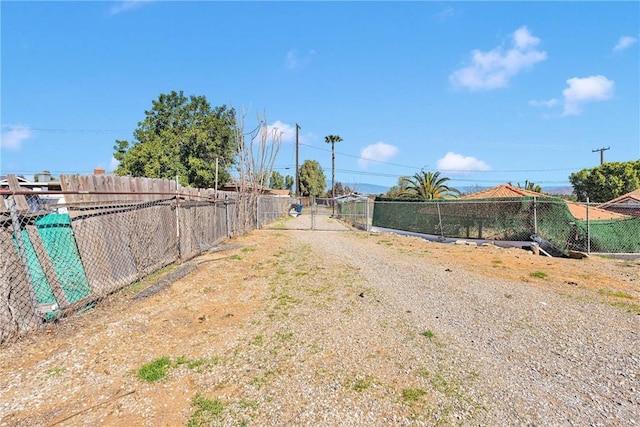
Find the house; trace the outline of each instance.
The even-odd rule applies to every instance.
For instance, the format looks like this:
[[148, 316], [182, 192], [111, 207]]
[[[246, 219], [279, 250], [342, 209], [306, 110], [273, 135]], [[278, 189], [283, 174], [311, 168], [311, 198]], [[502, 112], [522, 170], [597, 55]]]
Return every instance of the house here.
[[599, 206], [600, 209], [627, 215], [640, 217], [640, 188], [639, 188], [613, 199]]
[[[552, 196], [527, 190], [510, 185], [504, 184], [489, 189], [463, 196], [461, 199], [466, 200], [482, 199], [505, 198], [532, 197], [541, 198], [552, 198]], [[623, 219], [629, 217], [616, 211], [603, 209], [602, 207], [589, 206], [587, 211], [587, 205], [569, 201], [565, 201], [570, 212], [577, 220], [587, 220], [587, 216], [591, 220]], [[638, 207], [640, 210], [640, 203]]]

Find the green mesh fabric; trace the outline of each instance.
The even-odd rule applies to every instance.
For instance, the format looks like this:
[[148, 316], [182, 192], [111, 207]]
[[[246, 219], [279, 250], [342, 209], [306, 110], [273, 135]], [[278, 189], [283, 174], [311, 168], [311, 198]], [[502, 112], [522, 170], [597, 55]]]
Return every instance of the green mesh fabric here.
[[480, 239], [496, 241], [530, 241], [532, 235], [536, 234], [559, 250], [566, 253], [570, 250], [613, 253], [640, 253], [640, 218], [588, 221], [578, 220], [571, 214], [565, 200], [547, 197], [542, 198], [522, 197], [520, 198], [500, 198], [476, 200], [437, 200], [425, 201], [376, 198], [373, 216], [373, 226], [388, 228], [460, 239]]

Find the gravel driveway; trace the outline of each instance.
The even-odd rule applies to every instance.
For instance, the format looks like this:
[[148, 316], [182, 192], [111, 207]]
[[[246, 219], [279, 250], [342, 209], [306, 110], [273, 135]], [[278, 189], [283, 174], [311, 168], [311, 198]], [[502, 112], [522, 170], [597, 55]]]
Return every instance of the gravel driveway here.
[[[198, 355], [214, 361], [201, 369], [177, 368], [161, 383], [143, 384], [131, 373], [141, 363], [137, 359], [119, 369], [111, 368], [108, 375], [117, 376], [123, 390], [137, 388], [137, 392], [66, 421], [62, 425], [176, 425], [191, 421], [191, 425], [324, 426], [538, 425], [543, 426], [640, 425], [640, 316], [576, 290], [563, 292], [522, 281], [494, 279], [458, 268], [463, 259], [433, 262], [430, 255], [439, 244], [425, 242], [424, 250], [407, 250], [397, 242], [407, 238], [352, 231], [314, 231], [286, 230], [305, 218], [283, 220], [278, 230], [261, 230], [239, 240], [248, 250], [235, 249], [236, 261], [226, 258], [223, 264], [204, 264], [191, 280], [202, 284], [215, 282], [220, 272], [243, 266], [241, 299], [263, 301], [232, 333], [215, 323], [207, 327], [207, 334], [184, 338], [184, 343], [145, 354], [147, 360], [163, 352], [174, 359], [181, 354]], [[23, 372], [22, 382], [10, 381], [6, 369], [0, 378], [0, 387], [12, 386], [12, 401], [0, 405], [0, 424], [39, 425], [40, 418], [30, 418], [21, 411], [38, 410], [38, 405], [29, 399], [28, 373]], [[178, 281], [165, 296], [159, 294], [151, 307], [129, 307], [132, 320], [144, 325], [147, 335], [154, 333], [154, 316], [166, 316], [182, 283]], [[187, 324], [201, 325], [210, 313], [193, 296]], [[172, 422], [158, 416], [163, 396], [170, 389], [177, 395], [171, 402]], [[71, 377], [47, 382], [51, 395], [78, 381], [90, 381]], [[216, 413], [197, 405], [195, 396], [206, 396], [221, 404]], [[89, 377], [94, 361], [91, 356], [73, 361]], [[128, 330], [117, 332], [107, 326], [110, 340], [123, 340]], [[9, 351], [29, 353], [27, 345]], [[322, 218], [326, 230], [335, 219]], [[173, 339], [165, 323], [165, 340]], [[149, 346], [140, 336], [138, 346]], [[48, 362], [44, 357], [33, 369]], [[640, 286], [633, 276], [632, 286]]]

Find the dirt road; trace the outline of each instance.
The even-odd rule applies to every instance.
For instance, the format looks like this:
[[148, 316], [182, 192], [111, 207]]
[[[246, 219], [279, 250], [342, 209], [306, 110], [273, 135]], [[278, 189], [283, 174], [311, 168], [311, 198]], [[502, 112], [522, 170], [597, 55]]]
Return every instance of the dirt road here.
[[[536, 257], [522, 250], [435, 244], [411, 237], [353, 231], [310, 231], [288, 230], [305, 217], [284, 219], [275, 229], [257, 231], [229, 242], [229, 249], [196, 258], [197, 271], [148, 298], [135, 298], [152, 280], [113, 296], [96, 307], [0, 349], [0, 425], [169, 425], [354, 425], [632, 425], [640, 422], [640, 262], [601, 259], [567, 260]], [[161, 367], [160, 380], [151, 383], [140, 378], [144, 365]]]

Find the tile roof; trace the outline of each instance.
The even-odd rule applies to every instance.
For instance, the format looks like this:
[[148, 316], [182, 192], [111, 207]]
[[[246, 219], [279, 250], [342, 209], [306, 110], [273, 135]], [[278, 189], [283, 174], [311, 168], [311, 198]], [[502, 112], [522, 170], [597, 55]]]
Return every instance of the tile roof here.
[[603, 208], [610, 206], [614, 204], [632, 202], [636, 202], [640, 203], [640, 187], [628, 193], [624, 194], [605, 203], [599, 206]]
[[[468, 200], [475, 199], [498, 198], [521, 197], [551, 198], [551, 196], [523, 189], [506, 184], [464, 196], [460, 198]], [[629, 218], [629, 216], [610, 211], [592, 206], [589, 206], [589, 220], [620, 219]], [[578, 220], [587, 220], [587, 210], [586, 205], [574, 202], [565, 201], [571, 214]]]
[[543, 194], [523, 189], [506, 184], [502, 185], [478, 192], [463, 196], [462, 199], [477, 199], [492, 198], [515, 197], [550, 197]]

